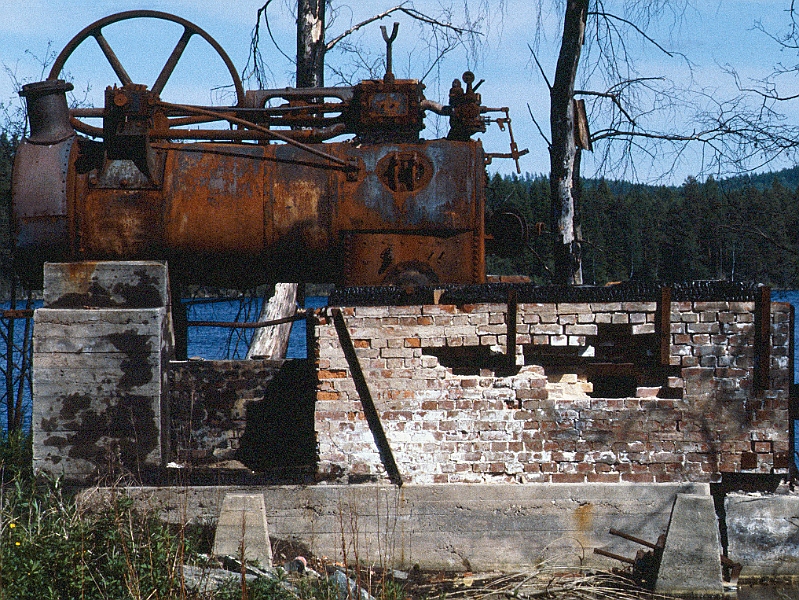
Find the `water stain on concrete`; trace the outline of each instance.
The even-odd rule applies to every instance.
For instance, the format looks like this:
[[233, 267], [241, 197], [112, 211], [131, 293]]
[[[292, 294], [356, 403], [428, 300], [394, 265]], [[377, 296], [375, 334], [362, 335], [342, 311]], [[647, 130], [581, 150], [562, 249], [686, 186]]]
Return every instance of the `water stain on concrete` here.
[[152, 344], [149, 336], [136, 334], [132, 329], [122, 333], [108, 334], [107, 338], [116, 349], [127, 356], [121, 363], [121, 367], [123, 374], [118, 383], [118, 389], [127, 390], [144, 385], [153, 380], [155, 368], [148, 362], [152, 352]]

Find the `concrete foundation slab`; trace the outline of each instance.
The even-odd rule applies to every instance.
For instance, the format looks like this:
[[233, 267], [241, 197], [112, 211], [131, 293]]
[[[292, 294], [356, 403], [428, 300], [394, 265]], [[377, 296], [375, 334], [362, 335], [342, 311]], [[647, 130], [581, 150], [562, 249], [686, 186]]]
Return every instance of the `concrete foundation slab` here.
[[721, 596], [724, 590], [721, 572], [719, 530], [713, 500], [710, 495], [680, 494], [676, 496], [656, 585], [656, 591], [668, 594]]
[[740, 579], [741, 581], [770, 577], [799, 576], [799, 496], [791, 494], [782, 495], [766, 494], [741, 494], [727, 494], [725, 503], [728, 543], [728, 554], [731, 559], [744, 565]]
[[224, 495], [239, 492], [263, 494], [272, 542], [288, 541], [307, 548], [309, 553], [338, 561], [349, 560], [406, 568], [417, 564], [424, 569], [473, 570], [522, 570], [545, 562], [566, 567], [591, 565], [604, 568], [619, 567], [619, 563], [592, 553], [594, 546], [629, 555], [629, 542], [608, 534], [611, 526], [653, 542], [666, 530], [677, 493], [710, 495], [708, 484], [682, 484], [643, 484], [455, 485], [406, 485], [401, 488], [383, 484], [288, 486], [238, 489], [214, 487], [164, 488], [129, 488], [129, 494], [160, 507], [167, 518], [209, 523], [218, 519]]

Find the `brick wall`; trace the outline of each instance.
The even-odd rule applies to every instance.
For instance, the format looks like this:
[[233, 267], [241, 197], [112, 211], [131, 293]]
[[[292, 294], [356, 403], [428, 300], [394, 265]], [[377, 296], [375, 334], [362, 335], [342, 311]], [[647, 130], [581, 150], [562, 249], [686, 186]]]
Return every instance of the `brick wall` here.
[[[791, 316], [788, 304], [771, 304], [770, 353], [767, 389], [755, 390], [755, 302], [672, 302], [665, 316], [667, 331], [659, 332], [657, 302], [549, 303], [519, 303], [517, 314], [515, 368], [509, 369], [505, 356], [508, 330], [506, 304], [351, 307], [341, 309], [403, 480], [416, 483], [477, 482], [705, 482], [717, 480], [722, 472], [769, 472], [787, 467]], [[331, 479], [354, 481], [382, 478], [384, 471], [335, 329], [327, 312], [318, 324], [318, 378], [316, 420], [320, 474]]]
[[247, 408], [250, 403], [264, 398], [269, 385], [280, 366], [280, 362], [257, 360], [240, 361], [220, 360], [211, 361], [192, 360], [170, 363], [170, 408], [171, 436], [174, 460], [183, 464], [205, 465], [233, 459], [240, 447], [246, 427]]

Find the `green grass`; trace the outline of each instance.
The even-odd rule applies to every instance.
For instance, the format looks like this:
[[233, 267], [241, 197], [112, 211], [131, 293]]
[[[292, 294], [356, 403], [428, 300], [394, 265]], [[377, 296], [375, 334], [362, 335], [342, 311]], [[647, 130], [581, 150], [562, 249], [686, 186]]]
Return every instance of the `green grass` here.
[[[276, 579], [260, 578], [242, 585], [241, 578], [232, 572], [229, 581], [219, 588], [201, 595], [186, 588], [182, 570], [182, 564], [201, 566], [208, 564], [209, 532], [199, 528], [171, 526], [161, 519], [158, 512], [136, 503], [120, 488], [92, 495], [92, 503], [81, 502], [57, 480], [35, 476], [31, 467], [31, 443], [29, 435], [0, 439], [0, 600], [144, 600], [184, 599], [201, 600], [339, 600], [337, 585], [325, 579], [305, 578], [293, 581], [289, 589], [283, 585], [285, 577]], [[376, 592], [379, 600], [399, 600], [405, 597], [397, 586], [384, 585]]]

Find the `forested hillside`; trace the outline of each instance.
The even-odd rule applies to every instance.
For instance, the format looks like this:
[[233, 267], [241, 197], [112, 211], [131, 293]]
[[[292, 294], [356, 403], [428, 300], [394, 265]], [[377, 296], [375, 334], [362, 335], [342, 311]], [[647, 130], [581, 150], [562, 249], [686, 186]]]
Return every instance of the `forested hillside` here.
[[[701, 279], [745, 280], [766, 283], [778, 288], [799, 288], [799, 195], [795, 186], [787, 187], [781, 174], [788, 175], [787, 181], [796, 180], [794, 169], [770, 175], [767, 186], [762, 175], [747, 182], [743, 178], [721, 181], [710, 179], [703, 183], [690, 178], [680, 187], [660, 187], [601, 181], [584, 181], [581, 208], [583, 247], [583, 278], [587, 285], [634, 279], [670, 282]], [[546, 283], [549, 278], [552, 238], [550, 220], [549, 181], [545, 176], [519, 178], [495, 176], [491, 177], [487, 203], [490, 211], [509, 205], [520, 211], [531, 224], [541, 223], [538, 228], [530, 227], [532, 235], [529, 247], [510, 259], [488, 257], [489, 271], [498, 274], [530, 274], [537, 282]]]
[[[583, 245], [583, 278], [587, 285], [634, 279], [669, 282], [702, 279], [746, 280], [769, 284], [777, 288], [799, 288], [799, 167], [765, 175], [745, 176], [722, 181], [689, 179], [680, 187], [650, 186], [600, 180], [586, 180], [583, 185], [581, 213]], [[552, 265], [552, 239], [550, 219], [549, 180], [544, 175], [523, 177], [494, 175], [490, 178], [487, 196], [488, 212], [510, 205], [521, 212], [530, 226], [531, 238], [527, 248], [520, 248], [511, 258], [487, 257], [489, 273], [530, 275], [537, 283], [549, 283]], [[0, 134], [0, 295], [7, 294], [9, 264], [7, 252], [10, 235], [8, 212], [10, 200], [10, 175], [15, 143]]]

